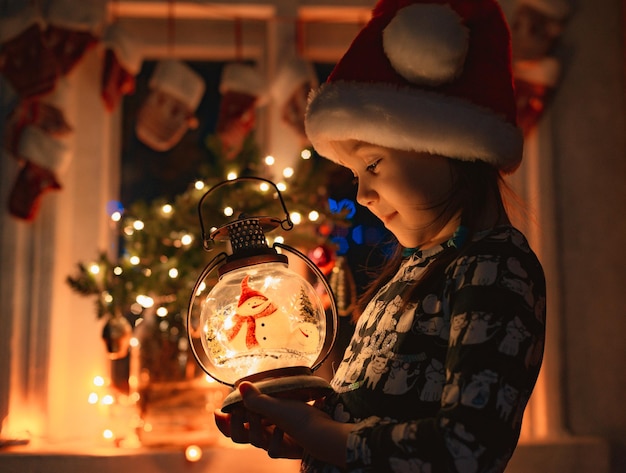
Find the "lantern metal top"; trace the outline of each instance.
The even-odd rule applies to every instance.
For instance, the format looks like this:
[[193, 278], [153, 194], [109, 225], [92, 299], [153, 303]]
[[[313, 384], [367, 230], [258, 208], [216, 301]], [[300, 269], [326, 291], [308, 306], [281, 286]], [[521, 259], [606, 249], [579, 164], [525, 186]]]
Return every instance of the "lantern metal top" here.
[[[264, 234], [275, 229], [279, 226], [285, 230], [291, 230], [294, 225], [291, 220], [283, 198], [275, 183], [267, 179], [249, 176], [251, 177], [242, 177], [232, 180], [223, 181], [214, 186], [202, 196], [198, 204], [198, 210], [203, 246], [208, 251], [216, 240], [230, 240], [234, 251], [255, 248], [267, 247]], [[218, 227], [207, 236], [202, 211], [204, 200], [212, 193], [223, 186], [244, 181], [260, 181], [272, 186], [276, 191], [281, 206], [284, 212], [284, 219], [270, 216], [257, 216], [251, 217], [245, 214], [239, 214], [236, 220]]]

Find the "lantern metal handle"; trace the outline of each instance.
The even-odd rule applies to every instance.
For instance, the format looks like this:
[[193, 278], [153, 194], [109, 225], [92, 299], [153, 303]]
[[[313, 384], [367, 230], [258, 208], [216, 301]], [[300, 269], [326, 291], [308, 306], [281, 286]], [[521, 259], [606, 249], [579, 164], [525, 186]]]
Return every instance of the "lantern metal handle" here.
[[209, 235], [208, 239], [202, 214], [202, 205], [209, 194], [226, 185], [244, 181], [260, 181], [272, 186], [275, 189], [282, 208], [285, 214], [285, 217], [282, 221], [275, 217], [273, 220], [279, 223], [282, 229], [288, 231], [290, 230], [295, 226], [291, 220], [282, 195], [276, 184], [270, 180], [264, 178], [253, 176], [248, 176], [246, 177], [240, 177], [236, 179], [223, 181], [210, 188], [201, 198], [198, 204], [198, 212], [200, 224], [203, 247], [207, 250], [211, 249], [210, 243], [213, 243], [213, 238]]

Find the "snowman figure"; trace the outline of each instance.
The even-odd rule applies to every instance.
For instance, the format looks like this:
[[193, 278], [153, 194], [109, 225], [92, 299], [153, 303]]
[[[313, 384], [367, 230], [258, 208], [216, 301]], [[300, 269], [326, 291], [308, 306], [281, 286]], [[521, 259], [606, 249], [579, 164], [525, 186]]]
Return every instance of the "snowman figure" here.
[[302, 322], [296, 326], [296, 328], [290, 333], [287, 345], [290, 348], [303, 353], [315, 353], [319, 347], [320, 337], [317, 325], [309, 322]]
[[251, 288], [248, 284], [248, 275], [241, 281], [241, 293], [236, 312], [230, 320], [231, 324], [225, 333], [230, 347], [237, 351], [245, 351], [257, 348], [272, 349], [283, 348], [291, 334], [289, 317], [262, 293]]

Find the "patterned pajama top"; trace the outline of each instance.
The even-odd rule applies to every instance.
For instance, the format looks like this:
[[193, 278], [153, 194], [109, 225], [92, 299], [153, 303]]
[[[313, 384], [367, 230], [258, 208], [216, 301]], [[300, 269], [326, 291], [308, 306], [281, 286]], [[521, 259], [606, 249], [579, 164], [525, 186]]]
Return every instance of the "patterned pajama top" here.
[[[540, 263], [522, 234], [512, 226], [500, 226], [476, 236], [451, 264], [429, 279], [433, 283], [418, 301], [403, 305], [401, 294], [450, 243], [415, 253], [403, 261], [397, 273], [371, 301], [357, 323], [353, 337], [331, 383], [335, 391], [319, 405], [336, 420], [357, 424], [348, 439], [346, 471], [356, 472], [469, 473], [494, 473], [503, 471], [517, 443], [523, 412], [537, 378], [543, 355], [546, 297], [544, 276]], [[342, 470], [305, 456], [300, 469], [304, 472], [338, 472]]]

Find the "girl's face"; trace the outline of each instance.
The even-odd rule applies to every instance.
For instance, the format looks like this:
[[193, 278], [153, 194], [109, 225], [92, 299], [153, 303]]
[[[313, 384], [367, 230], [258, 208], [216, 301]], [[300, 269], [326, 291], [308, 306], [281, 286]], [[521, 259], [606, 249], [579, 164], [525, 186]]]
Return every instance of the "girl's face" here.
[[333, 142], [335, 154], [333, 158], [337, 163], [350, 169], [358, 181], [357, 201], [376, 215], [396, 237], [401, 245], [408, 248], [417, 247], [425, 247], [438, 242], [453, 233], [458, 223], [453, 215], [441, 217], [450, 210], [446, 207], [452, 194], [454, 180], [451, 166], [447, 158], [418, 152], [397, 150], [354, 140]]

